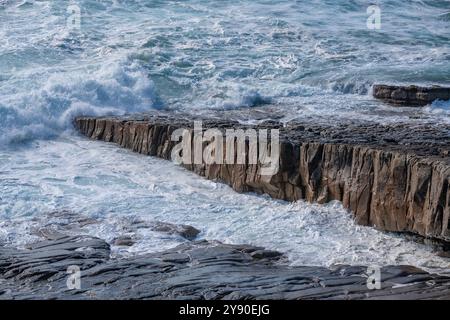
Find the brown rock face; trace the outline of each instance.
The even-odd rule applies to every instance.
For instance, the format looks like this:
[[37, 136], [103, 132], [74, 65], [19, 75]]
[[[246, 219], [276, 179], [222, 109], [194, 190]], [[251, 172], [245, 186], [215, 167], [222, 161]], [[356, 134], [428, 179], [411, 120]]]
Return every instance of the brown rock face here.
[[[411, 232], [428, 237], [450, 240], [450, 161], [448, 154], [450, 147], [450, 127], [433, 128], [428, 126], [418, 127], [403, 125], [385, 127], [378, 125], [331, 126], [327, 127], [308, 124], [295, 124], [282, 127], [276, 123], [271, 122], [259, 125], [263, 128], [280, 128], [280, 169], [276, 175], [269, 177], [260, 175], [258, 165], [239, 164], [183, 165], [188, 169], [208, 178], [226, 183], [239, 192], [251, 191], [268, 194], [274, 198], [292, 201], [303, 199], [312, 202], [324, 203], [338, 199], [353, 212], [358, 223], [389, 231]], [[116, 143], [133, 151], [166, 159], [171, 159], [171, 150], [177, 142], [171, 141], [171, 133], [178, 128], [192, 128], [192, 122], [164, 116], [138, 116], [131, 118], [102, 118], [80, 117], [75, 120], [75, 125], [81, 133], [93, 139]], [[233, 121], [208, 120], [203, 122], [204, 127], [232, 128], [242, 126]]]
[[450, 88], [440, 87], [429, 87], [407, 86], [373, 85], [373, 96], [378, 99], [380, 99], [392, 104], [410, 106], [424, 106], [431, 103], [436, 100], [450, 100]]

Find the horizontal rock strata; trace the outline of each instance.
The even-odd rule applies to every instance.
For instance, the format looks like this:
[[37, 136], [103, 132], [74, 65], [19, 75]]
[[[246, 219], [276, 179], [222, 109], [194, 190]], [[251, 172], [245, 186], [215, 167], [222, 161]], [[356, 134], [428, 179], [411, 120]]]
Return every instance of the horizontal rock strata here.
[[435, 86], [430, 87], [408, 86], [379, 85], [378, 85], [373, 85], [373, 96], [378, 99], [384, 100], [386, 102], [397, 105], [412, 106], [424, 106], [429, 104], [436, 100], [443, 100], [445, 101], [450, 100], [450, 88]]
[[[188, 242], [170, 250], [122, 259], [111, 259], [109, 245], [101, 239], [84, 236], [64, 236], [59, 238], [35, 243], [26, 250], [0, 247], [0, 299], [204, 299], [225, 299], [229, 300], [242, 299], [450, 299], [450, 278], [429, 274], [416, 268], [404, 266], [388, 266], [381, 269], [380, 290], [369, 290], [367, 286], [368, 276], [366, 267], [339, 266], [332, 269], [320, 267], [289, 267], [280, 263], [281, 254], [258, 247], [246, 245], [230, 245], [214, 242], [202, 241]], [[80, 269], [80, 287], [66, 286], [77, 282], [70, 280], [67, 270], [74, 270], [74, 265]]]
[[[274, 198], [292, 201], [303, 199], [312, 202], [325, 203], [337, 199], [353, 212], [359, 224], [373, 226], [386, 231], [411, 232], [428, 237], [450, 240], [450, 156], [450, 126], [409, 125], [405, 124], [382, 126], [377, 124], [333, 125], [326, 126], [302, 123], [293, 123], [283, 126], [274, 122], [265, 122], [254, 128], [280, 128], [281, 139], [280, 171], [272, 177], [262, 176], [258, 165], [213, 164], [209, 165], [183, 165], [189, 169], [207, 178], [224, 182], [240, 193], [249, 191], [268, 194]], [[172, 147], [179, 142], [171, 141], [171, 133], [178, 128], [192, 128], [192, 119], [159, 114], [117, 118], [78, 117], [74, 123], [81, 133], [93, 139], [112, 142], [136, 152], [170, 160]], [[246, 128], [235, 122], [221, 120], [204, 120], [203, 128]]]

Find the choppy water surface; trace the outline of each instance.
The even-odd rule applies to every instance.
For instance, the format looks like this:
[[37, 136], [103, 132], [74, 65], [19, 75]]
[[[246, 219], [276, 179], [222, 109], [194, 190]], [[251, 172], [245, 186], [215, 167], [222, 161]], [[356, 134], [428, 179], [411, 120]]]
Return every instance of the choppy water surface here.
[[38, 138], [53, 136], [70, 126], [70, 118], [76, 114], [97, 114], [145, 111], [151, 108], [168, 108], [207, 113], [209, 108], [228, 109], [272, 103], [284, 109], [287, 118], [314, 116], [348, 118], [361, 118], [378, 121], [408, 121], [412, 112], [415, 118], [428, 121], [448, 121], [448, 104], [442, 104], [419, 111], [393, 111], [372, 100], [368, 94], [374, 82], [430, 84], [450, 84], [450, 5], [448, 1], [394, 0], [378, 1], [382, 17], [380, 30], [369, 30], [366, 25], [368, 0], [322, 1], [236, 1], [179, 1], [157, 0], [111, 1], [84, 0], [76, 2], [81, 10], [80, 29], [68, 29], [67, 24], [71, 14], [67, 12], [70, 1], [1, 0], [0, 6], [0, 131], [2, 140]]
[[[338, 263], [414, 264], [427, 268], [447, 268], [447, 261], [433, 255], [430, 249], [398, 237], [354, 225], [349, 214], [337, 203], [321, 206], [302, 203], [288, 204], [253, 195], [238, 195], [225, 186], [201, 179], [169, 163], [132, 154], [109, 145], [84, 141], [70, 133], [72, 116], [83, 114], [117, 114], [143, 112], [153, 109], [169, 109], [208, 115], [212, 110], [226, 110], [269, 105], [286, 119], [312, 118], [316, 121], [337, 121], [347, 119], [360, 119], [384, 123], [406, 121], [449, 123], [449, 102], [437, 102], [423, 109], [391, 108], [369, 97], [372, 83], [450, 84], [450, 3], [446, 1], [378, 1], [382, 16], [381, 30], [369, 30], [366, 25], [368, 1], [262, 1], [155, 1], [104, 1], [84, 0], [76, 2], [81, 11], [80, 29], [70, 30], [67, 26], [69, 1], [0, 0], [0, 239], [6, 243], [20, 245], [37, 239], [25, 236], [49, 211], [63, 209], [96, 217], [102, 226], [91, 227], [90, 233], [110, 239], [120, 233], [121, 226], [134, 218], [192, 224], [203, 231], [201, 237], [237, 243], [253, 243], [288, 252], [294, 264], [327, 265]], [[150, 251], [177, 244], [182, 240], [149, 232], [137, 235], [140, 241], [128, 251], [137, 253]]]

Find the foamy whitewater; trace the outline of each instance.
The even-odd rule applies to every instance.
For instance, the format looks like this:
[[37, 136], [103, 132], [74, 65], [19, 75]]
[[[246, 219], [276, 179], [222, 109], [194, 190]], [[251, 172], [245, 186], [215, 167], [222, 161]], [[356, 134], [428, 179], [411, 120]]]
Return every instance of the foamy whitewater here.
[[[338, 121], [355, 119], [382, 123], [409, 122], [450, 123], [450, 102], [439, 101], [422, 109], [406, 108], [390, 108], [370, 97], [372, 83], [431, 84], [449, 85], [450, 78], [450, 3], [446, 1], [393, 0], [377, 2], [382, 12], [381, 30], [369, 30], [366, 25], [368, 1], [262, 1], [170, 1], [166, 0], [62, 1], [0, 0], [0, 241], [8, 245], [21, 245], [38, 240], [30, 231], [48, 222], [48, 212], [64, 210], [95, 218], [98, 223], [79, 230], [111, 241], [136, 219], [190, 224], [201, 230], [201, 238], [236, 243], [251, 243], [287, 252], [292, 264], [329, 265], [337, 263], [364, 264], [410, 264], [441, 272], [449, 267], [449, 261], [434, 255], [433, 249], [394, 235], [355, 225], [349, 213], [338, 203], [322, 206], [300, 202], [292, 204], [272, 200], [261, 196], [237, 194], [226, 186], [202, 179], [170, 163], [130, 153], [111, 145], [87, 141], [73, 132], [71, 121], [75, 115], [115, 115], [161, 109], [208, 115], [213, 110], [232, 110], [269, 105], [286, 120], [312, 118], [316, 121]], [[139, 240], [130, 249], [114, 248], [114, 254], [139, 254], [174, 246], [185, 240], [142, 229], [132, 236]], [[67, 29], [68, 7], [76, 3], [81, 9], [80, 29]]]

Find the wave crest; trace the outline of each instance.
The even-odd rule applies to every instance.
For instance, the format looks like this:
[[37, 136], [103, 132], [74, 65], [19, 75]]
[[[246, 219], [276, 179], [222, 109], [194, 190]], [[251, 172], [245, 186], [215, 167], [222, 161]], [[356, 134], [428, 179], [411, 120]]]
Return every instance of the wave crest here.
[[69, 74], [68, 72], [49, 75], [45, 83], [40, 87], [30, 91], [19, 90], [0, 101], [0, 144], [22, 142], [33, 139], [50, 138], [70, 128], [72, 120], [77, 115], [90, 115], [97, 116], [114, 114], [121, 115], [126, 113], [143, 112], [153, 108], [162, 108], [162, 103], [157, 94], [153, 83], [138, 65], [126, 63], [113, 63], [102, 66], [97, 70], [86, 73]]

